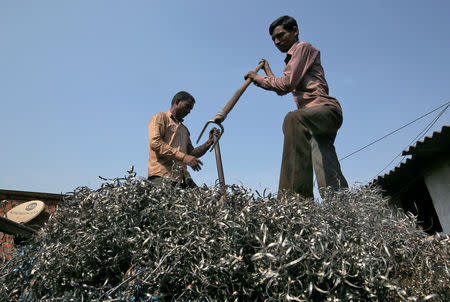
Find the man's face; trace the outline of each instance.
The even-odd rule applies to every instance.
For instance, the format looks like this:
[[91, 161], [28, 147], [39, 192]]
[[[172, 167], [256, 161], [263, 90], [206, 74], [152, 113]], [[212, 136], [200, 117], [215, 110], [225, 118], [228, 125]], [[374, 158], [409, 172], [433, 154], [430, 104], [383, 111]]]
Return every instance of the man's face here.
[[298, 38], [298, 28], [297, 30], [296, 26], [292, 32], [287, 31], [284, 27], [283, 25], [276, 26], [272, 33], [272, 39], [275, 45], [280, 51], [284, 53], [288, 51], [295, 42], [297, 42]]
[[187, 100], [179, 100], [177, 106], [176, 115], [177, 119], [182, 119], [189, 114], [192, 109], [193, 109], [195, 102], [191, 99]]

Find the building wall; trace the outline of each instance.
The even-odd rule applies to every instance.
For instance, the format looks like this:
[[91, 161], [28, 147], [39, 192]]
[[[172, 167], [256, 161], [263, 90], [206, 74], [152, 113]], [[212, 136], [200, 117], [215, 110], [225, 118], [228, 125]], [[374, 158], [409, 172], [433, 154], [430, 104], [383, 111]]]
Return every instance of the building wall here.
[[427, 171], [424, 176], [424, 179], [431, 197], [442, 228], [443, 233], [450, 234], [450, 159], [446, 159], [446, 160], [440, 163], [433, 168]]
[[[50, 215], [56, 211], [61, 201], [61, 195], [57, 194], [53, 194], [33, 192], [17, 191], [0, 190], [0, 216], [6, 217], [6, 213], [14, 207], [22, 203], [32, 200], [39, 200], [44, 201], [45, 207], [42, 213], [38, 217], [25, 224], [28, 226], [36, 229], [44, 225], [47, 221]], [[4, 257], [8, 257], [15, 247], [15, 235], [6, 234], [0, 231], [0, 260]]]

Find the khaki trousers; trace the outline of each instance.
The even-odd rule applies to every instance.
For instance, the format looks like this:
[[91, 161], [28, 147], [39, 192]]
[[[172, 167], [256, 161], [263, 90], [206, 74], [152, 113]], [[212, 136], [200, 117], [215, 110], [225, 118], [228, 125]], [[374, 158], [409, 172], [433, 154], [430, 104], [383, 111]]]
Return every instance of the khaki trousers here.
[[330, 187], [335, 190], [348, 187], [347, 182], [341, 171], [340, 165], [338, 160], [334, 146], [335, 138], [338, 130], [342, 124], [343, 119], [341, 111], [330, 105], [324, 105], [296, 110], [288, 113], [283, 122], [284, 143], [280, 176], [279, 189], [279, 194], [286, 191], [300, 194], [301, 197], [309, 198], [314, 197], [313, 192], [313, 167], [315, 172], [318, 184], [319, 190], [326, 187]]

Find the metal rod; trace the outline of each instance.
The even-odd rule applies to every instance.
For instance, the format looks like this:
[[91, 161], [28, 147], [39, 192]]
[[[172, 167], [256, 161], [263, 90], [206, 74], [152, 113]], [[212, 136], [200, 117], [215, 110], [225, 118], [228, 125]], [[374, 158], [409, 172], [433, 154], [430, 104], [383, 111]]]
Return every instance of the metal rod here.
[[217, 136], [215, 134], [214, 136], [215, 148], [216, 166], [217, 164], [218, 177], [220, 186], [223, 188], [225, 187], [225, 182], [223, 168], [221, 154], [219, 141]]

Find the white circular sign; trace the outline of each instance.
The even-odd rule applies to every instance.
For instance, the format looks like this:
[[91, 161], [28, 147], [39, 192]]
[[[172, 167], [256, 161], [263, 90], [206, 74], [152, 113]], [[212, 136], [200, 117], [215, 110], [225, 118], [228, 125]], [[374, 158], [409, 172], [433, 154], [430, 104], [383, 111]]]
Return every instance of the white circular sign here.
[[33, 200], [28, 202], [23, 203], [15, 207], [8, 211], [6, 215], [8, 219], [18, 223], [25, 223], [35, 218], [44, 210], [45, 206], [44, 202], [37, 200]]

